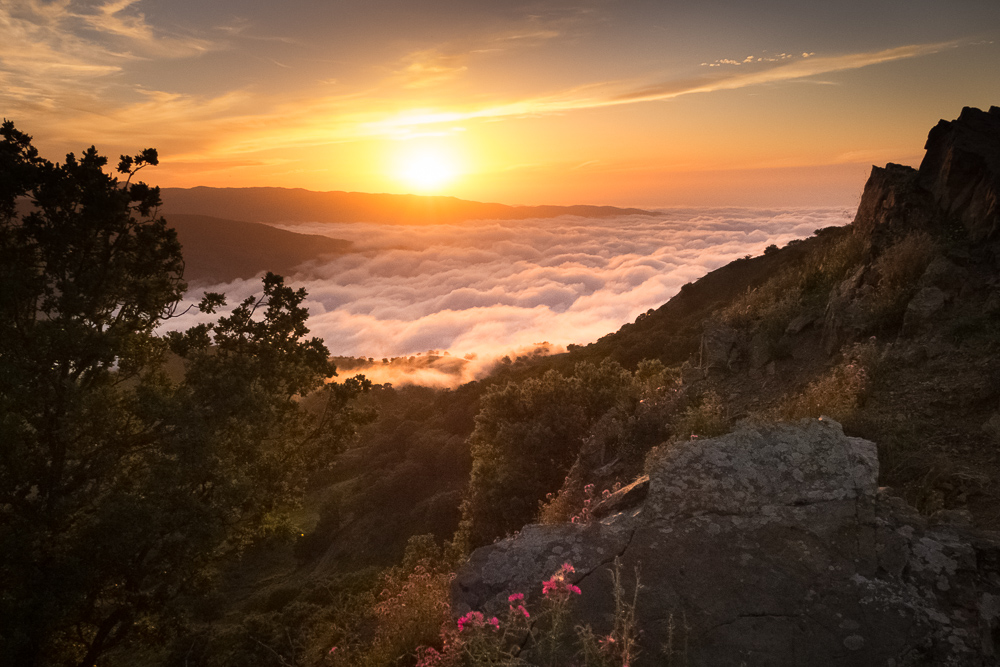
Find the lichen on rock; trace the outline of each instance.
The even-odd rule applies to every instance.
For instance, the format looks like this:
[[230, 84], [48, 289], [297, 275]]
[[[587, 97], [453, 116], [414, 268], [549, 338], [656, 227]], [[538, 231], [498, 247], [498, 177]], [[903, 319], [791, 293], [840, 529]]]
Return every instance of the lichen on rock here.
[[606, 631], [613, 612], [610, 567], [617, 556], [625, 573], [638, 567], [643, 584], [637, 610], [643, 653], [636, 665], [659, 665], [672, 658], [662, 647], [675, 644], [677, 627], [685, 627], [688, 665], [896, 665], [929, 664], [984, 665], [998, 662], [993, 638], [1000, 617], [1000, 537], [976, 531], [959, 517], [922, 518], [904, 501], [879, 490], [876, 448], [872, 442], [846, 436], [837, 422], [823, 419], [768, 426], [746, 426], [722, 437], [671, 444], [651, 467], [648, 495], [641, 504], [587, 525], [528, 526], [517, 536], [476, 550], [453, 582], [454, 610], [499, 608], [511, 592], [539, 595], [541, 581], [566, 560], [576, 565], [575, 581], [583, 591], [577, 620]]

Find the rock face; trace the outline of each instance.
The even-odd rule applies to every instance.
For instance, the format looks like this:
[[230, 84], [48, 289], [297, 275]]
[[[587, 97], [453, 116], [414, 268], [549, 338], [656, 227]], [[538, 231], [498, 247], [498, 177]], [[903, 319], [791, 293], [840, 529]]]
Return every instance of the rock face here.
[[896, 227], [903, 225], [911, 228], [929, 225], [935, 211], [930, 194], [919, 183], [919, 173], [911, 167], [890, 163], [883, 168], [874, 167], [865, 186], [853, 224], [856, 232], [878, 244], [881, 235], [889, 236]]
[[931, 131], [925, 146], [926, 153], [919, 170], [919, 182], [921, 187], [932, 195], [933, 199], [944, 212], [964, 225], [973, 242], [996, 236], [1000, 225], [1000, 130], [1000, 107], [991, 107], [988, 112], [966, 107], [955, 121], [941, 121]]
[[878, 462], [874, 443], [844, 435], [839, 425], [829, 420], [805, 420], [798, 424], [744, 429], [719, 438], [671, 445], [650, 469], [648, 495], [636, 505], [588, 525], [528, 526], [518, 536], [476, 550], [453, 582], [453, 607], [458, 614], [475, 608], [492, 614], [506, 609], [509, 593], [524, 592], [529, 602], [541, 594], [541, 582], [567, 560], [575, 566], [582, 595], [577, 606], [578, 622], [591, 623], [597, 632], [609, 631], [613, 606], [610, 567], [617, 557], [628, 574], [638, 567], [642, 584], [637, 609], [643, 653], [634, 665], [980, 665], [997, 664], [1000, 631], [1000, 536], [975, 532], [960, 513], [943, 514], [927, 522], [903, 501], [877, 489]]
[[874, 167], [867, 183], [853, 224], [857, 232], [878, 245], [881, 236], [891, 237], [892, 228], [914, 229], [957, 222], [963, 225], [973, 241], [995, 239], [1000, 233], [1000, 107], [992, 107], [988, 112], [966, 107], [955, 121], [941, 121], [930, 131], [925, 147], [926, 153], [918, 171], [906, 166], [889, 163], [884, 168]]

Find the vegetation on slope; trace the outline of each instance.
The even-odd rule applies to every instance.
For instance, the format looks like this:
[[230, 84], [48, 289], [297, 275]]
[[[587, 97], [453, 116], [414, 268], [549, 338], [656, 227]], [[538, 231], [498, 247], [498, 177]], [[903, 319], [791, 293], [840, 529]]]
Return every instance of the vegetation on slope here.
[[[588, 521], [603, 492], [629, 483], [671, 442], [723, 433], [739, 420], [769, 421], [825, 414], [880, 445], [882, 478], [924, 511], [967, 508], [981, 527], [1000, 526], [996, 481], [1000, 477], [1000, 316], [996, 251], [969, 240], [960, 227], [937, 218], [818, 230], [814, 236], [719, 268], [612, 335], [564, 354], [502, 360], [488, 377], [453, 390], [381, 386], [349, 381], [314, 393], [333, 370], [323, 343], [306, 339], [304, 295], [269, 275], [261, 299], [246, 302], [215, 323], [164, 339], [152, 334], [183, 292], [177, 241], [155, 214], [155, 190], [107, 178], [94, 151], [59, 168], [36, 157], [27, 138], [5, 124], [1, 167], [21, 184], [0, 201], [4, 257], [2, 363], [3, 450], [0, 525], [4, 552], [0, 642], [22, 664], [158, 664], [179, 666], [474, 664], [483, 654], [518, 664], [513, 645], [500, 642], [466, 650], [448, 605], [449, 574], [469, 549], [517, 531], [527, 522]], [[168, 347], [183, 360], [184, 372], [171, 379], [161, 373]], [[27, 219], [14, 215], [18, 196], [33, 196], [39, 212]], [[127, 175], [156, 157], [147, 152], [121, 165]]]

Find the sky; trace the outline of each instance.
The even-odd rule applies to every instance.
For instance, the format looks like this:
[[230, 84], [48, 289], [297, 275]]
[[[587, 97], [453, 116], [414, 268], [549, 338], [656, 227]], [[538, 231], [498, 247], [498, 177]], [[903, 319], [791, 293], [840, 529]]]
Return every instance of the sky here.
[[[660, 209], [653, 215], [626, 215], [598, 220], [571, 216], [538, 220], [512, 220], [412, 227], [366, 223], [313, 223], [289, 225], [288, 230], [351, 240], [355, 251], [326, 260], [316, 260], [288, 278], [291, 284], [307, 289], [310, 333], [324, 339], [334, 355], [380, 359], [445, 350], [455, 357], [474, 357], [460, 375], [424, 369], [419, 376], [398, 377], [396, 367], [367, 369], [362, 372], [377, 382], [411, 382], [450, 387], [477, 377], [502, 355], [517, 355], [546, 342], [554, 353], [573, 343], [586, 345], [650, 309], [659, 307], [688, 282], [745, 255], [760, 255], [769, 244], [783, 245], [792, 239], [810, 236], [816, 229], [847, 224], [855, 212], [850, 207], [802, 207], [770, 209], [701, 206]], [[226, 293], [231, 305], [260, 292], [260, 279], [191, 288], [189, 300], [196, 303], [204, 290]], [[170, 328], [185, 329], [200, 318], [196, 312], [168, 323]]]
[[855, 203], [872, 164], [918, 164], [928, 130], [940, 119], [956, 118], [962, 107], [1000, 105], [1000, 3], [995, 0], [692, 1], [654, 0], [493, 1], [477, 0], [282, 0], [4, 0], [0, 5], [0, 114], [14, 121], [51, 160], [92, 145], [111, 157], [153, 146], [162, 162], [146, 179], [161, 186], [280, 186], [324, 190], [436, 194], [513, 204], [825, 206]]

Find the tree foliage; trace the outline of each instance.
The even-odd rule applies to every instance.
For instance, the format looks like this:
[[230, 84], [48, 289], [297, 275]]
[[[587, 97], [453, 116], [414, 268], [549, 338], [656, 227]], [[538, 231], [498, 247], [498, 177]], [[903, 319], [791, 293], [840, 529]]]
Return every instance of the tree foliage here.
[[[176, 621], [171, 601], [202, 584], [212, 562], [263, 534], [280, 530], [282, 511], [295, 501], [310, 471], [329, 465], [335, 452], [367, 416], [350, 408], [350, 399], [370, 385], [362, 378], [323, 384], [336, 373], [322, 340], [307, 338], [305, 292], [287, 287], [280, 276], [266, 275], [261, 296], [247, 299], [226, 316], [178, 334], [157, 335], [184, 295], [183, 262], [177, 236], [157, 214], [159, 191], [133, 179], [138, 170], [158, 162], [155, 149], [122, 157], [117, 169], [125, 181], [104, 172], [107, 162], [93, 147], [59, 165], [40, 158], [29, 137], [5, 120], [0, 131], [0, 554], [0, 652], [6, 665], [93, 665], [101, 655], [134, 639], [162, 640]], [[163, 368], [171, 352], [184, 362], [183, 378], [169, 378]], [[222, 295], [206, 295], [200, 306], [208, 314], [225, 304]], [[310, 411], [300, 398], [312, 393]]]
[[583, 363], [577, 365], [571, 376], [548, 370], [543, 376], [494, 386], [483, 396], [474, 431], [470, 438], [473, 465], [467, 497], [463, 505], [463, 523], [470, 546], [477, 546], [519, 529], [537, 514], [539, 501], [548, 493], [559, 489], [593, 423], [623, 400], [632, 396], [632, 375], [613, 362], [608, 361], [598, 365]]

